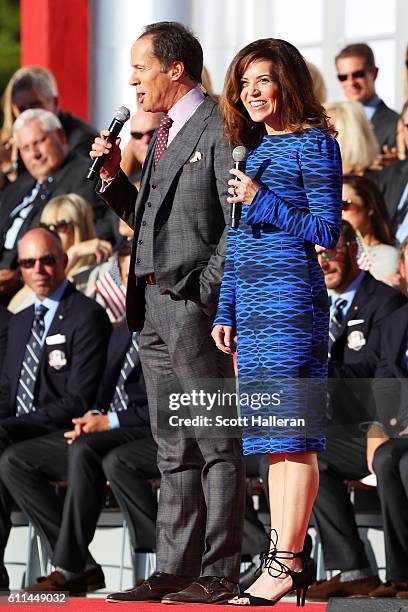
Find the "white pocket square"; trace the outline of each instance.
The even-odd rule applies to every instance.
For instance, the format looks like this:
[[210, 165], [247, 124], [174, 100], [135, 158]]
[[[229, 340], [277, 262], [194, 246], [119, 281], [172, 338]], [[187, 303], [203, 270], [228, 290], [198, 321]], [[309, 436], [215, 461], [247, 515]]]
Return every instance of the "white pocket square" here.
[[201, 160], [202, 159], [202, 155], [200, 151], [196, 151], [192, 157], [188, 162], [189, 164], [194, 163]]

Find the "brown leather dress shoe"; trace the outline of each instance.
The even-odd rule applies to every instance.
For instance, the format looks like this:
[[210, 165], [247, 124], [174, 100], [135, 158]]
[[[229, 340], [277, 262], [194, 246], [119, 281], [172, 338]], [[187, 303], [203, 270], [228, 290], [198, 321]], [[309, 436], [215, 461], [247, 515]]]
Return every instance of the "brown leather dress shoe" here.
[[395, 597], [398, 593], [408, 589], [408, 583], [401, 581], [388, 581], [381, 584], [375, 589], [368, 594], [369, 597], [378, 598], [383, 598], [381, 597], [390, 598]]
[[85, 593], [94, 591], [105, 587], [104, 575], [101, 567], [97, 566], [77, 577], [70, 580], [66, 579], [63, 573], [56, 570], [48, 576], [37, 578], [37, 582], [23, 589], [26, 592], [67, 592], [72, 595]]
[[408, 587], [407, 583], [404, 590], [402, 590], [398, 591], [395, 596], [398, 599], [408, 599]]
[[121, 592], [111, 594], [107, 596], [106, 601], [111, 602], [160, 602], [165, 595], [179, 591], [184, 589], [194, 581], [195, 577], [180, 576], [156, 571], [153, 575], [134, 588]]
[[378, 576], [370, 576], [366, 578], [344, 582], [339, 581], [341, 574], [337, 574], [333, 579], [320, 581], [310, 586], [307, 595], [307, 600], [322, 601], [326, 601], [331, 597], [367, 596], [372, 591], [379, 586], [380, 582]]
[[238, 584], [232, 582], [227, 579], [213, 576], [204, 576], [200, 577], [186, 588], [176, 593], [171, 593], [163, 597], [160, 603], [167, 604], [178, 604], [182, 603], [187, 604], [221, 604], [225, 603], [230, 599], [239, 593], [239, 589]]

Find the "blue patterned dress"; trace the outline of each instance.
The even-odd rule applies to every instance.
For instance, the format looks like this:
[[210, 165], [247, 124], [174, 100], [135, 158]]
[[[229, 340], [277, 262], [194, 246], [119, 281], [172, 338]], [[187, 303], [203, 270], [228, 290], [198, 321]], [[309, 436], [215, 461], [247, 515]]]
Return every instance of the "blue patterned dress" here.
[[246, 173], [260, 183], [261, 187], [250, 206], [244, 204], [239, 229], [229, 228], [226, 263], [215, 324], [231, 325], [237, 329], [240, 405], [244, 454], [291, 452], [325, 449], [324, 419], [326, 395], [329, 310], [327, 292], [315, 251], [315, 244], [331, 249], [337, 244], [341, 219], [341, 160], [338, 145], [333, 137], [316, 128], [308, 128], [301, 132], [276, 135], [266, 135], [259, 146], [247, 158]]

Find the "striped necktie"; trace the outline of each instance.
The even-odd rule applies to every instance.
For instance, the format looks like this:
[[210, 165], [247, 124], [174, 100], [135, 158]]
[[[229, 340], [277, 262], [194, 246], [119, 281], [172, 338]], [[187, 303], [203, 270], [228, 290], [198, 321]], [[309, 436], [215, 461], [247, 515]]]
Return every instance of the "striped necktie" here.
[[44, 317], [49, 308], [41, 304], [35, 310], [30, 336], [27, 343], [20, 374], [16, 398], [17, 404], [17, 416], [29, 413], [33, 411], [34, 391], [39, 367], [42, 348], [41, 341], [45, 330]]
[[128, 409], [128, 396], [125, 389], [125, 383], [134, 369], [140, 362], [138, 351], [138, 332], [134, 332], [131, 337], [131, 341], [125, 356], [115, 389], [114, 395], [109, 407], [109, 412], [119, 412]]
[[334, 304], [334, 311], [330, 321], [329, 332], [329, 338], [328, 357], [331, 358], [331, 352], [334, 342], [338, 339], [341, 328], [344, 315], [343, 310], [347, 303], [347, 300], [343, 298], [337, 298]]

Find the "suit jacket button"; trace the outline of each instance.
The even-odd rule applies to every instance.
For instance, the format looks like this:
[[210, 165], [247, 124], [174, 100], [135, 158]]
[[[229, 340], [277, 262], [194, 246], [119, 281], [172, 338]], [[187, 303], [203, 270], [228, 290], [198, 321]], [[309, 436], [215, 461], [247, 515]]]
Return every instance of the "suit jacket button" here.
[[141, 223], [142, 226], [146, 226], [146, 221], [142, 221], [142, 225]]
[[157, 185], [155, 184], [153, 184], [151, 185], [152, 189], [156, 189]]
[[141, 244], [139, 245], [143, 244], [143, 241], [142, 240], [138, 240], [138, 244]]
[[141, 262], [140, 258], [137, 258], [136, 261], [137, 264], [140, 264]]
[[149, 208], [153, 206], [152, 205], [151, 202], [148, 202], [147, 204], [147, 208], [148, 206]]

